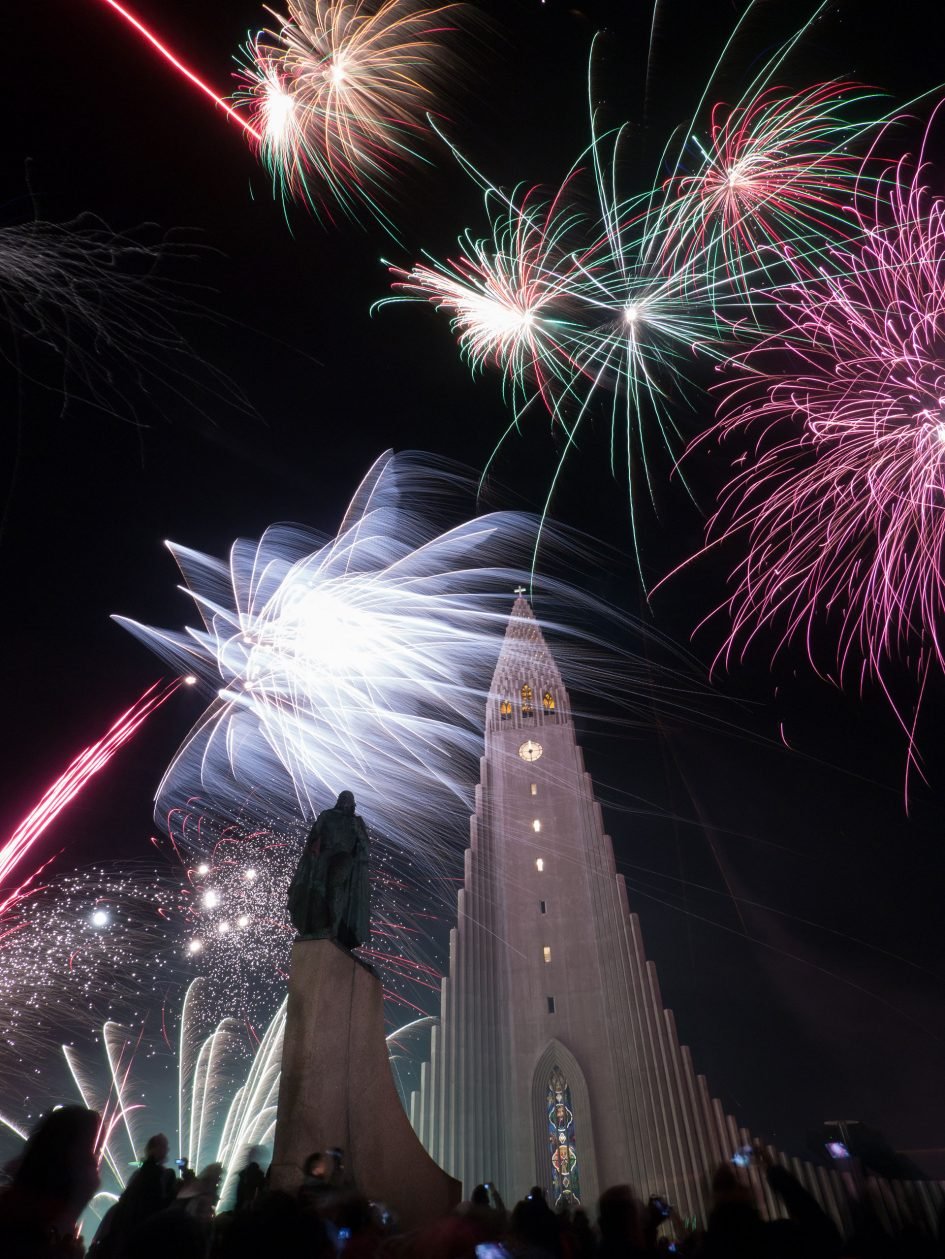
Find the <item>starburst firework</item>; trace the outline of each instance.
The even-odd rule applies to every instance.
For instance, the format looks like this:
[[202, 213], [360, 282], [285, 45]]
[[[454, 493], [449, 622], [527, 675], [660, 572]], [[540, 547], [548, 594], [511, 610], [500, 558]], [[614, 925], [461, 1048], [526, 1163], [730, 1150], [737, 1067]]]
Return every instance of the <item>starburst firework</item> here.
[[815, 253], [856, 227], [849, 214], [857, 183], [862, 180], [862, 166], [853, 153], [853, 144], [874, 126], [852, 118], [856, 107], [873, 96], [857, 84], [833, 80], [797, 91], [775, 86], [752, 92], [733, 106], [720, 102], [713, 105], [706, 138], [694, 131], [688, 143], [697, 160], [694, 174], [677, 173], [664, 190], [665, 203], [661, 210], [662, 250], [680, 254], [696, 273], [721, 270], [750, 301], [752, 290], [766, 289], [769, 270], [783, 275], [786, 261], [794, 255]]
[[431, 7], [420, 0], [291, 0], [279, 31], [263, 31], [247, 44], [242, 71], [242, 100], [250, 105], [254, 127], [261, 134], [261, 153], [277, 184], [291, 197], [302, 198], [322, 213], [332, 199], [351, 215], [366, 204], [383, 223], [388, 221], [376, 198], [389, 194], [392, 180], [417, 153], [427, 129], [425, 115], [436, 108], [436, 89], [444, 76], [448, 27], [464, 6], [452, 3]]
[[[484, 188], [492, 235], [475, 240], [467, 231], [454, 261], [421, 263], [408, 270], [391, 265], [397, 296], [378, 302], [425, 301], [448, 313], [464, 354], [475, 371], [488, 364], [499, 368], [514, 417], [506, 438], [538, 404], [563, 436], [561, 464], [595, 418], [607, 427], [612, 467], [624, 467], [631, 490], [631, 509], [635, 514], [640, 483], [652, 497], [651, 463], [655, 446], [674, 460], [681, 446], [676, 414], [690, 390], [689, 376], [699, 358], [721, 358], [727, 351], [735, 321], [727, 278], [703, 269], [697, 280], [681, 252], [661, 248], [667, 227], [653, 208], [651, 195], [623, 198], [614, 181], [622, 132], [598, 136], [558, 189], [549, 193], [535, 188], [506, 197], [456, 154]], [[594, 184], [590, 196], [585, 195], [588, 179]]]

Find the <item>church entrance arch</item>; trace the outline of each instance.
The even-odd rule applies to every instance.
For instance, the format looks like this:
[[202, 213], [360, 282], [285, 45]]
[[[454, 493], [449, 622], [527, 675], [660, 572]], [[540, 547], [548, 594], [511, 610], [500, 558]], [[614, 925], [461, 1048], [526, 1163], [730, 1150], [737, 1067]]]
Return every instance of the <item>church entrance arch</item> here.
[[599, 1193], [589, 1093], [584, 1075], [574, 1055], [560, 1041], [553, 1039], [548, 1044], [536, 1063], [532, 1079], [530, 1115], [534, 1133], [536, 1184], [545, 1190], [550, 1205], [584, 1206], [593, 1210]]

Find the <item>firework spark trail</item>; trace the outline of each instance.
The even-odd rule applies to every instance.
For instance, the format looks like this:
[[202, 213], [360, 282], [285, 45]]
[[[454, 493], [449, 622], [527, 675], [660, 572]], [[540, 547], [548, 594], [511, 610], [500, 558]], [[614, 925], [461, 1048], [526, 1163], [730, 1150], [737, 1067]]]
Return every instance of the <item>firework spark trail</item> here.
[[[0, 354], [20, 375], [42, 389], [62, 394], [64, 417], [74, 399], [133, 423], [145, 394], [149, 405], [161, 412], [168, 394], [177, 408], [202, 409], [204, 395], [244, 410], [247, 404], [226, 376], [203, 361], [180, 330], [181, 319], [207, 313], [192, 302], [187, 289], [167, 272], [169, 267], [199, 259], [202, 249], [155, 231], [151, 224], [120, 233], [94, 214], [86, 213], [60, 224], [39, 219], [0, 227], [0, 314], [4, 333]], [[50, 352], [60, 365], [56, 371], [50, 365]]]
[[[0, 888], [9, 881], [15, 869], [30, 853], [36, 843], [61, 812], [84, 787], [93, 776], [106, 766], [118, 750], [133, 736], [150, 714], [163, 705], [183, 683], [183, 678], [167, 683], [153, 683], [132, 706], [115, 720], [104, 736], [81, 752], [47, 790], [41, 799], [14, 831], [0, 850]], [[7, 912], [35, 876], [35, 870], [14, 888], [0, 893], [0, 916]]]
[[288, 0], [288, 13], [279, 31], [261, 31], [244, 49], [239, 98], [250, 108], [263, 159], [282, 195], [305, 200], [319, 214], [328, 213], [327, 200], [331, 197], [352, 217], [363, 204], [390, 230], [390, 222], [376, 199], [387, 193], [406, 163], [416, 158], [422, 137], [427, 133], [426, 112], [435, 108], [435, 89], [445, 80], [447, 22], [466, 7], [456, 2], [429, 7], [420, 0], [384, 0], [371, 6], [362, 0]]
[[915, 765], [914, 723], [893, 699], [886, 676], [893, 664], [913, 656], [917, 713], [930, 667], [945, 668], [945, 504], [945, 203], [921, 185], [926, 171], [921, 159], [914, 171], [902, 159], [856, 208], [858, 238], [833, 250], [827, 260], [799, 271], [799, 282], [777, 295], [782, 329], [734, 361], [734, 376], [725, 384], [717, 431], [721, 441], [745, 447], [708, 528], [708, 544], [734, 537], [746, 555], [731, 575], [733, 591], [724, 609], [731, 621], [720, 659], [743, 654], [764, 628], [776, 630], [776, 652], [796, 639], [802, 640], [815, 667], [825, 645], [841, 678], [852, 672], [879, 680], [909, 739], [909, 763]]
[[202, 79], [182, 62], [158, 36], [126, 7], [115, 0], [103, 0], [112, 10], [118, 14], [176, 70], [221, 108], [258, 142], [262, 139], [260, 134], [227, 100], [220, 96]]

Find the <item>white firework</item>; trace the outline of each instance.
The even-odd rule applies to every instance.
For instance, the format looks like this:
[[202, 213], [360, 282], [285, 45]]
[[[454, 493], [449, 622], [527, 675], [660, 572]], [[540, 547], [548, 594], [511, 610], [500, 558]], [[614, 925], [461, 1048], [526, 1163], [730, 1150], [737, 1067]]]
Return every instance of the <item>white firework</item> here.
[[[257, 542], [237, 540], [226, 563], [177, 545], [170, 546], [204, 622], [201, 627], [169, 632], [116, 618], [184, 673], [195, 673], [216, 691], [213, 701], [175, 756], [156, 793], [159, 821], [196, 798], [221, 824], [244, 823], [254, 814], [300, 838], [306, 823], [345, 788], [354, 791], [361, 812], [384, 843], [412, 862], [411, 883], [442, 874], [465, 840], [488, 689], [511, 608], [511, 592], [528, 570], [541, 527], [543, 563], [575, 558], [575, 541], [530, 515], [512, 512], [487, 514], [441, 532], [440, 515], [454, 507], [468, 483], [454, 471], [423, 456], [387, 454], [378, 459], [358, 489], [336, 534], [326, 539], [298, 526], [273, 526]], [[536, 608], [554, 614], [539, 619], [573, 692], [605, 690], [631, 710], [689, 711], [698, 686], [689, 661], [677, 652], [669, 670], [612, 644], [648, 638], [651, 653], [658, 636], [566, 582], [542, 577]], [[597, 636], [577, 628], [583, 621], [595, 624]]]

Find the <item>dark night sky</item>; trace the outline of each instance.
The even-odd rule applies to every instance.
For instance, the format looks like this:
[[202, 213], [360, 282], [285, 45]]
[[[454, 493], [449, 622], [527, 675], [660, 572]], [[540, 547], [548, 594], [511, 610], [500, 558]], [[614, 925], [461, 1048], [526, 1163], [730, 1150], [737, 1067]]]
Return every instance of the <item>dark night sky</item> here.
[[[420, 308], [368, 309], [386, 290], [381, 256], [409, 263], [422, 247], [442, 255], [462, 228], [484, 226], [477, 193], [447, 159], [407, 179], [395, 211], [405, 244], [400, 248], [369, 222], [324, 230], [300, 208], [285, 219], [242, 136], [136, 40], [99, 0], [47, 0], [21, 8], [9, 63], [3, 222], [30, 217], [29, 181], [41, 216], [59, 221], [90, 209], [121, 229], [148, 222], [181, 229], [206, 252], [173, 275], [202, 289], [185, 330], [198, 354], [246, 394], [247, 409], [204, 396], [202, 411], [161, 398], [138, 409], [144, 428], [62, 401], [3, 370], [5, 487], [12, 496], [0, 553], [4, 581], [8, 776], [2, 818], [12, 828], [55, 771], [161, 670], [145, 649], [107, 619], [116, 610], [153, 624], [178, 625], [190, 614], [163, 538], [221, 555], [236, 535], [254, 536], [276, 519], [330, 529], [367, 464], [386, 446], [435, 450], [481, 468], [507, 422], [496, 376], [473, 380], [455, 352], [444, 320]], [[945, 1037], [945, 956], [940, 907], [945, 875], [941, 684], [931, 687], [923, 736], [930, 785], [915, 782], [910, 816], [902, 808], [903, 743], [878, 697], [846, 695], [811, 677], [799, 653], [770, 674], [762, 653], [716, 684], [737, 701], [745, 737], [641, 731], [593, 741], [587, 759], [605, 797], [626, 804], [606, 814], [664, 991], [699, 1067], [741, 1121], [797, 1150], [819, 1119], [856, 1116], [883, 1128], [899, 1149], [945, 1147], [940, 1061]], [[490, 0], [457, 77], [453, 132], [470, 158], [500, 182], [558, 180], [585, 143], [585, 63], [592, 31], [605, 26], [607, 106], [638, 121], [641, 170], [650, 170], [667, 123], [685, 115], [740, 4], [717, 0], [663, 0], [646, 125], [640, 112], [650, 2]], [[945, 30], [928, 23], [936, 4], [899, 5], [891, 30], [888, 2], [841, 0], [790, 63], [794, 81], [850, 74], [906, 98], [933, 86], [943, 61]], [[49, 843], [68, 847], [61, 861], [144, 853], [155, 781], [200, 706], [192, 695], [177, 697], [63, 819]], [[254, 0], [141, 0], [137, 6], [210, 81], [227, 88], [231, 53], [261, 16]], [[609, 477], [604, 437], [595, 436], [565, 477], [555, 508], [560, 519], [627, 549], [626, 487]], [[656, 626], [682, 643], [721, 595], [720, 573], [704, 568], [682, 573], [652, 604]], [[648, 579], [657, 578], [697, 545], [699, 515], [670, 488], [642, 538]], [[540, 421], [502, 452], [497, 477], [538, 508], [556, 455], [546, 425]], [[743, 65], [766, 53], [808, 4], [770, 2], [735, 52]], [[640, 599], [630, 562], [589, 578], [606, 597], [638, 612]], [[717, 642], [709, 630], [692, 647], [708, 661]], [[945, 172], [945, 125], [939, 131], [937, 179]], [[23, 423], [19, 452], [13, 419], [20, 406]], [[780, 745], [781, 722], [797, 755]]]

